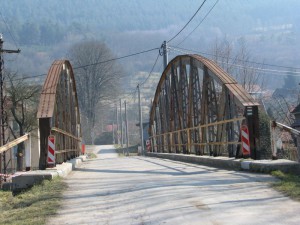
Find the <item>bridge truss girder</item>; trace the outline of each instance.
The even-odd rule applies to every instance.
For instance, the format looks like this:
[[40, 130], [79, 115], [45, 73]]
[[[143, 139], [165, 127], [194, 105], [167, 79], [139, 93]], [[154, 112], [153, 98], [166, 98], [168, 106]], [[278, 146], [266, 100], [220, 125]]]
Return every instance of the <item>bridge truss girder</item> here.
[[241, 149], [240, 130], [241, 124], [248, 125], [250, 136], [251, 157], [256, 159], [256, 150], [259, 146], [258, 119], [258, 103], [227, 73], [214, 62], [208, 59], [198, 55], [182, 55], [175, 58], [170, 62], [164, 71], [157, 87], [150, 115], [150, 125], [149, 130], [152, 147], [152, 151], [157, 152], [180, 153], [186, 154], [209, 155], [215, 156], [226, 155], [230, 157], [241, 156]]
[[76, 88], [75, 80], [71, 64], [68, 60], [55, 60], [50, 68], [42, 90], [37, 116], [39, 123], [40, 149], [40, 160], [39, 165], [40, 169], [45, 169], [47, 165], [48, 139], [49, 135], [55, 135], [56, 163], [61, 163], [66, 161], [79, 155], [81, 148], [81, 131], [80, 118]]

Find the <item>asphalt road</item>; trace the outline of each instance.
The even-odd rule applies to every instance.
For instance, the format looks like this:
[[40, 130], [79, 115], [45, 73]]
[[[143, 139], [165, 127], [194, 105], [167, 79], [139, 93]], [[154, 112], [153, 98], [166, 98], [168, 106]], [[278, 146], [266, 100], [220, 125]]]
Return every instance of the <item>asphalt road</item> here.
[[293, 201], [272, 189], [268, 184], [275, 180], [269, 175], [230, 171], [161, 159], [142, 157], [119, 157], [114, 151], [112, 146], [98, 146], [93, 150], [99, 157], [84, 163], [80, 168], [75, 170], [66, 178], [69, 188], [64, 194], [63, 206], [56, 217], [51, 218], [48, 224], [116, 224], [120, 225], [135, 224], [141, 225], [146, 224], [168, 224], [172, 225], [193, 224], [231, 225], [236, 224], [262, 225], [271, 224], [300, 224], [300, 203]]

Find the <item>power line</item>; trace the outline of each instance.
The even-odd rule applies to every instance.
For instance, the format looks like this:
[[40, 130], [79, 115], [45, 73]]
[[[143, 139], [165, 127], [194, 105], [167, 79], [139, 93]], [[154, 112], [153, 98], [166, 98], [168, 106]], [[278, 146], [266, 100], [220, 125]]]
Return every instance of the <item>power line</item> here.
[[48, 74], [38, 74], [40, 75], [35, 75], [21, 78], [17, 78], [11, 81], [13, 81], [23, 80], [30, 79], [38, 77], [45, 76]]
[[[279, 76], [286, 76], [287, 73], [291, 73], [290, 76], [295, 76], [299, 77], [300, 76], [300, 72], [287, 71], [277, 70], [266, 69], [254, 67], [247, 66], [231, 63], [227, 63], [226, 61], [226, 64], [231, 65], [235, 67], [242, 68], [252, 69], [258, 71], [273, 73], [277, 73], [276, 75]], [[174, 50], [182, 53], [189, 54], [188, 52], [184, 52], [180, 50], [178, 50], [174, 48], [171, 48]], [[222, 64], [225, 62], [219, 61], [215, 61]], [[272, 74], [274, 75], [276, 74]]]
[[152, 67], [152, 68], [147, 77], [144, 81], [140, 83], [140, 86], [144, 85], [148, 80], [150, 77], [157, 63], [158, 59], [160, 55], [160, 53], [158, 53], [157, 57]]
[[[237, 61], [250, 63], [258, 65], [265, 66], [275, 67], [288, 69], [295, 70], [300, 70], [300, 68], [298, 67], [292, 67], [280, 65], [277, 65], [265, 63], [261, 63], [253, 61], [248, 60], [234, 59], [230, 57], [220, 56], [217, 57], [223, 58], [227, 58], [233, 60], [237, 60]], [[172, 49], [179, 52], [186, 53], [184, 54], [196, 53], [204, 55], [213, 56], [211, 57], [216, 57], [217, 55], [209, 53], [193, 50], [185, 48], [173, 46], [169, 46], [170, 48], [171, 49]], [[291, 72], [290, 70], [289, 72]]]
[[177, 46], [181, 45], [194, 31], [198, 28], [210, 13], [214, 8], [219, 1], [220, 0], [217, 0], [208, 12], [203, 18], [197, 26], [185, 37], [182, 41], [177, 44]]
[[168, 44], [170, 42], [178, 36], [186, 27], [192, 20], [200, 10], [204, 4], [207, 0], [204, 0], [200, 6], [194, 14], [190, 19], [179, 32], [168, 41], [167, 40]]
[[[152, 74], [155, 67], [158, 61], [158, 59], [160, 55], [159, 52], [150, 71], [147, 77], [144, 81], [139, 84], [136, 84], [141, 86], [144, 85], [146, 83]], [[137, 87], [133, 88], [135, 89], [132, 89], [130, 93], [124, 95], [122, 98], [125, 98], [130, 96], [132, 97], [128, 100], [131, 101], [133, 99], [136, 94], [137, 90]], [[105, 106], [109, 106], [113, 104], [114, 104], [119, 101], [119, 99], [114, 101], [113, 101], [104, 105], [100, 105], [103, 107]]]
[[[74, 70], [87, 67], [96, 65], [109, 62], [118, 60], [134, 56], [141, 54], [147, 53], [155, 50], [159, 50], [161, 48], [153, 48], [151, 49], [150, 49], [138, 52], [123, 56], [109, 59], [104, 61], [96, 62], [97, 63], [88, 64], [76, 67], [73, 67], [73, 71]], [[45, 76], [48, 74], [38, 74], [40, 75], [36, 75], [20, 78], [15, 79], [12, 81], [15, 81], [25, 79], [29, 79], [37, 77]]]
[[157, 50], [161, 49], [157, 47], [158, 48], [154, 48], [138, 52], [123, 56], [110, 59], [103, 61], [98, 62], [90, 64], [82, 65], [83, 66], [74, 67], [73, 70], [74, 70], [87, 67], [96, 65], [109, 62], [122, 59], [134, 56], [141, 54], [142, 54], [156, 50]]
[[16, 41], [10, 30], [8, 25], [6, 21], [3, 16], [2, 12], [0, 10], [0, 14], [2, 18], [2, 19], [5, 24], [9, 34], [11, 37], [14, 43], [16, 48], [18, 48], [17, 45]]

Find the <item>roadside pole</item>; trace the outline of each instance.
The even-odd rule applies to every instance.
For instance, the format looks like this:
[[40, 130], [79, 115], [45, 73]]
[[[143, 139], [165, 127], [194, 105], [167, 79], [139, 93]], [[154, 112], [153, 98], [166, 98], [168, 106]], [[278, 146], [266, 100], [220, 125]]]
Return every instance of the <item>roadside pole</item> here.
[[121, 130], [120, 128], [121, 134], [121, 139], [120, 137], [121, 141], [121, 146], [123, 149], [123, 127], [122, 112], [122, 99], [120, 99], [120, 126]]
[[129, 156], [129, 148], [128, 150], [129, 146], [129, 141], [128, 130], [128, 126], [127, 111], [127, 107], [126, 100], [124, 101], [125, 109], [125, 122], [126, 138], [126, 155]]
[[[1, 137], [0, 146], [1, 146], [5, 145], [7, 141], [5, 135], [6, 126], [6, 122], [4, 106], [5, 93], [4, 92], [4, 78], [3, 73], [4, 61], [2, 55], [2, 53], [20, 53], [20, 49], [16, 50], [13, 50], [3, 49], [3, 43], [4, 43], [2, 34], [0, 32], [0, 102], [1, 100], [0, 109], [0, 117], [1, 115], [0, 122], [0, 129]], [[2, 172], [2, 166], [3, 168], [3, 172], [5, 175], [7, 171], [6, 158], [6, 154], [4, 151], [0, 156], [0, 175]], [[18, 154], [17, 158], [18, 162], [23, 161], [23, 157]], [[0, 176], [0, 188], [2, 184], [2, 180]], [[2, 159], [3, 161], [3, 166], [2, 163]]]
[[165, 40], [162, 45], [163, 51], [163, 57], [164, 69], [167, 67], [168, 63], [168, 56], [167, 43]]
[[138, 91], [138, 98], [139, 112], [139, 116], [140, 132], [141, 150], [141, 154], [144, 155], [145, 155], [144, 148], [143, 132], [142, 116], [141, 104], [140, 89], [139, 83], [137, 87]]

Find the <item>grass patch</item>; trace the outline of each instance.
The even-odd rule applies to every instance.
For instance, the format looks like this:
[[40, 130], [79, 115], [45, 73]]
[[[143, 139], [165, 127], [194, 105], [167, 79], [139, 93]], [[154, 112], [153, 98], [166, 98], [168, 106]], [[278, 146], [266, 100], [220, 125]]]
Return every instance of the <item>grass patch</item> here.
[[117, 149], [122, 148], [120, 144], [114, 144], [114, 148]]
[[138, 156], [138, 153], [130, 153], [127, 155], [125, 151], [125, 154], [118, 152], [118, 157], [127, 157], [134, 156]]
[[0, 224], [11, 225], [27, 225], [38, 224], [40, 225], [45, 224], [47, 217], [56, 214], [60, 204], [60, 200], [63, 192], [67, 186], [59, 176], [50, 181], [44, 180], [41, 184], [33, 186], [32, 188], [17, 195], [13, 196], [11, 192], [5, 192], [0, 190]]
[[281, 180], [277, 182], [272, 185], [275, 189], [289, 196], [293, 199], [299, 201], [300, 201], [300, 177], [296, 175], [288, 174], [286, 174], [280, 171], [275, 171], [271, 173], [274, 176], [280, 179]]
[[97, 155], [91, 152], [92, 153], [87, 153], [87, 158], [90, 159], [97, 158]]

